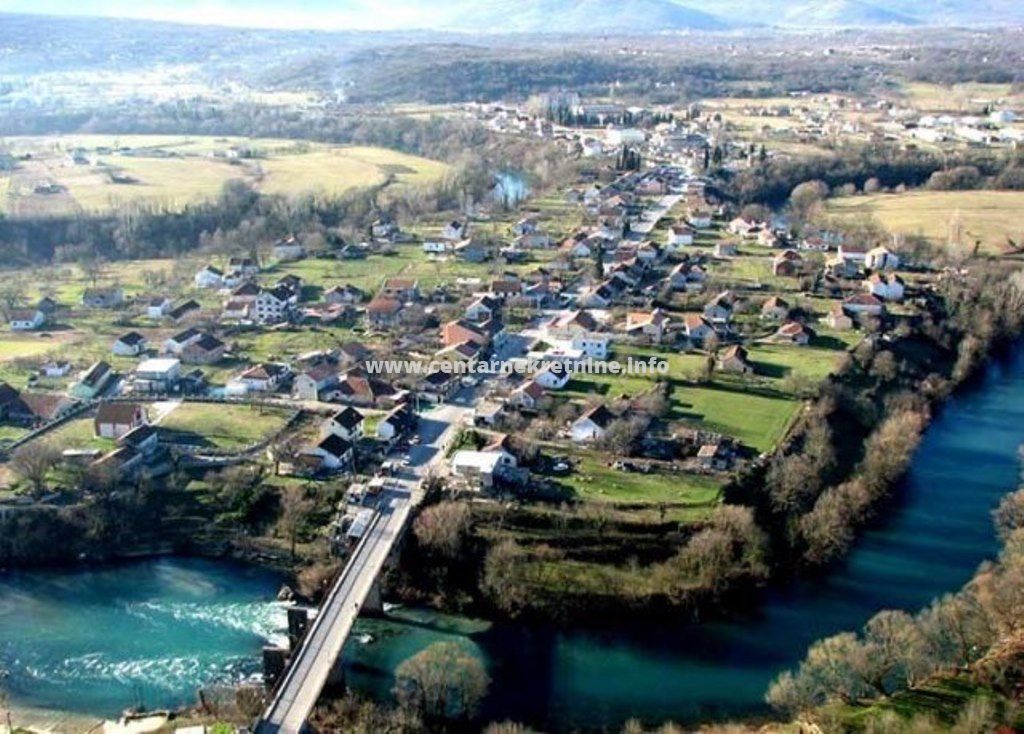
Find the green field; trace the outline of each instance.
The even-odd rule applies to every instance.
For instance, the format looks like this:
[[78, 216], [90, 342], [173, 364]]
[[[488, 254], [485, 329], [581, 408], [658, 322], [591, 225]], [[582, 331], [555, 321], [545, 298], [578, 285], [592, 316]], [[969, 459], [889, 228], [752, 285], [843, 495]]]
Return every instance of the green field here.
[[[16, 155], [31, 154], [31, 158], [21, 160], [17, 168], [0, 176], [0, 210], [10, 216], [43, 216], [106, 211], [125, 202], [143, 202], [175, 209], [216, 196], [227, 182], [234, 179], [245, 180], [267, 193], [291, 195], [314, 192], [336, 195], [348, 189], [379, 184], [392, 176], [398, 184], [420, 184], [444, 175], [446, 164], [382, 148], [328, 145], [285, 140], [186, 136], [123, 136], [77, 135], [54, 137], [14, 137], [5, 139], [6, 148]], [[83, 150], [89, 162], [71, 163], [66, 154]], [[40, 183], [56, 184], [61, 189], [47, 194], [35, 191]], [[114, 182], [112, 175], [131, 179]], [[238, 150], [246, 151], [239, 157], [235, 157]]]
[[181, 443], [194, 444], [220, 449], [241, 449], [262, 440], [281, 428], [290, 416], [286, 411], [215, 403], [182, 403], [157, 423], [164, 439]]
[[995, 253], [1002, 252], [1007, 244], [1007, 238], [1012, 238], [1019, 244], [1024, 244], [1024, 220], [1020, 217], [1024, 207], [1024, 192], [987, 191], [917, 191], [898, 194], [880, 194], [829, 199], [826, 212], [835, 216], [852, 218], [871, 216], [891, 232], [909, 235], [922, 235], [937, 244], [944, 245], [948, 242], [954, 223], [959, 219], [963, 244], [971, 248], [975, 242], [981, 242], [984, 250]]

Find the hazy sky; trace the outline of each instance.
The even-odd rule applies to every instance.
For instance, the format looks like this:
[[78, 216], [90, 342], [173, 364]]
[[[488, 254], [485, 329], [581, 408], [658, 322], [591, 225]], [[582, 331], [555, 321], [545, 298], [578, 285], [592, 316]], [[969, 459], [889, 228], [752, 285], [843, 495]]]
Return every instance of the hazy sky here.
[[178, 22], [255, 27], [333, 29], [360, 28], [388, 29], [427, 27], [437, 24], [438, 7], [447, 4], [442, 0], [308, 0], [301, 2], [275, 2], [271, 0], [0, 0], [0, 11], [68, 15], [89, 15], [162, 20]]

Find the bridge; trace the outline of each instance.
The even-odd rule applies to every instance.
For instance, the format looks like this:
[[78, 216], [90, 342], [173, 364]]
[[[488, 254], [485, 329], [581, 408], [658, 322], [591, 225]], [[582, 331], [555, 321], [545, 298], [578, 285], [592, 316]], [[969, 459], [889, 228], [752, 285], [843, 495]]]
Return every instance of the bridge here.
[[[417, 430], [421, 442], [409, 450], [410, 467], [382, 493], [376, 512], [298, 647], [290, 657], [286, 670], [269, 705], [256, 726], [255, 734], [297, 734], [303, 730], [323, 688], [340, 668], [342, 650], [361, 609], [369, 602], [375, 604], [377, 578], [405, 531], [412, 510], [422, 499], [422, 479], [444, 459], [447, 448], [456, 435], [457, 427], [472, 410], [468, 406], [444, 405], [420, 417]], [[470, 404], [473, 393], [468, 390], [462, 401]]]
[[388, 490], [381, 500], [380, 506], [307, 632], [301, 645], [289, 662], [286, 674], [279, 684], [275, 695], [256, 727], [256, 734], [297, 734], [302, 730], [323, 688], [340, 662], [341, 652], [356, 619], [374, 588], [377, 578], [396, 543], [403, 533], [412, 507], [411, 494], [405, 490]]

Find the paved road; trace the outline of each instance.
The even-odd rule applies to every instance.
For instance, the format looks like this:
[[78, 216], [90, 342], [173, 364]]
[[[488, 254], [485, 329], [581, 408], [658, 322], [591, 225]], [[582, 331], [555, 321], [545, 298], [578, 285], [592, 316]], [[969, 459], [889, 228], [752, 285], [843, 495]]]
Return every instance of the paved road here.
[[661, 197], [656, 204], [645, 211], [642, 220], [630, 226], [630, 238], [636, 240], [647, 239], [656, 225], [683, 197], [679, 195], [667, 195]]

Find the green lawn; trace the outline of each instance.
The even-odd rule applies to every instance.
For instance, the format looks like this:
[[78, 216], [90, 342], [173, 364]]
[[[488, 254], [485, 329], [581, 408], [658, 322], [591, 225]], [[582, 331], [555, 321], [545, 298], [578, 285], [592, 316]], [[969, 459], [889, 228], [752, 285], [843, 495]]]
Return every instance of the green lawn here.
[[246, 447], [263, 439], [282, 427], [290, 415], [282, 410], [213, 403], [183, 403], [168, 414], [158, 424], [164, 439], [184, 443], [201, 445], [221, 449], [234, 449]]
[[[116, 442], [111, 439], [96, 437], [93, 416], [70, 420], [54, 430], [45, 434], [41, 439], [49, 442], [61, 449], [91, 449], [110, 450], [116, 447]], [[31, 443], [35, 443], [35, 439]]]
[[649, 504], [663, 503], [687, 510], [696, 519], [704, 516], [720, 501], [721, 485], [715, 478], [685, 473], [656, 473], [646, 474], [620, 471], [607, 466], [608, 455], [583, 450], [573, 456], [579, 460], [575, 470], [560, 482], [575, 491], [581, 499], [603, 502]]

